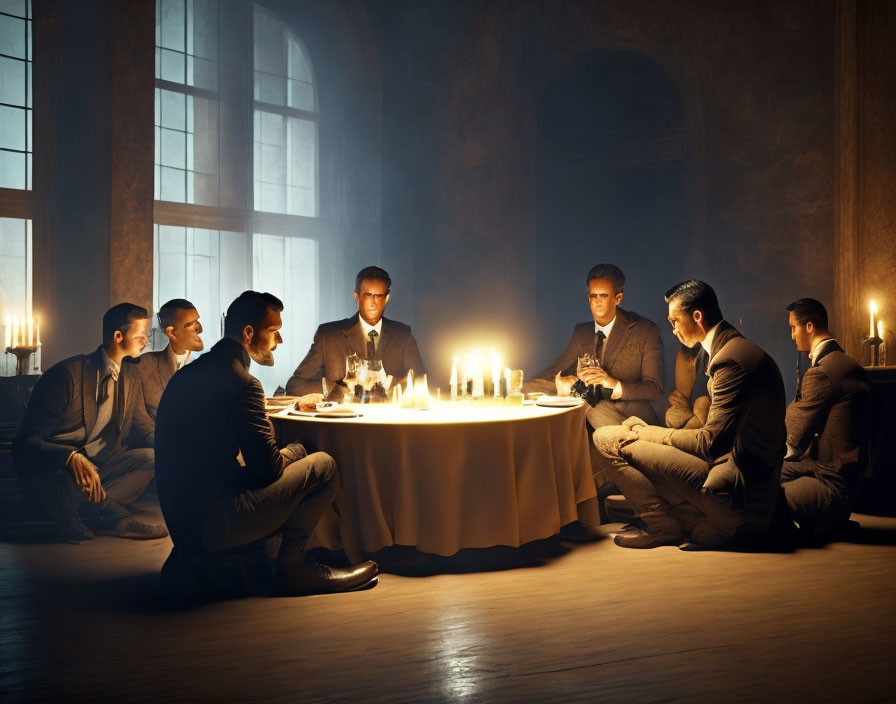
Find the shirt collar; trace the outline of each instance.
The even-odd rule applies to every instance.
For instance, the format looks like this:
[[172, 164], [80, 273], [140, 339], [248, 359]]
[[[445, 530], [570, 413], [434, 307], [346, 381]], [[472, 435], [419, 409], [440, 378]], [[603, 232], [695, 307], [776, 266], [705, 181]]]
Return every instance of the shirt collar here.
[[100, 371], [100, 379], [110, 373], [114, 381], [117, 381], [120, 371], [120, 366], [113, 361], [108, 355], [103, 347], [101, 347], [101, 361], [102, 367]]
[[815, 360], [825, 345], [829, 343], [834, 341], [834, 337], [825, 338], [814, 345], [809, 354], [809, 359], [811, 364], [814, 364]]
[[717, 322], [707, 333], [705, 337], [701, 342], [702, 346], [707, 353], [708, 356], [711, 360], [712, 354], [712, 344], [719, 324]]
[[383, 318], [381, 317], [377, 324], [374, 326], [369, 325], [359, 314], [359, 321], [362, 327], [363, 333], [366, 338], [371, 330], [375, 330], [379, 336], [381, 332], [383, 322]]
[[610, 337], [609, 336], [616, 320], [616, 315], [608, 324], [603, 326], [599, 325], [595, 320], [594, 327], [595, 334], [601, 331], [605, 334], [606, 337]]
[[181, 355], [174, 354], [175, 368], [178, 370], [187, 364], [189, 360], [191, 352], [189, 350]]

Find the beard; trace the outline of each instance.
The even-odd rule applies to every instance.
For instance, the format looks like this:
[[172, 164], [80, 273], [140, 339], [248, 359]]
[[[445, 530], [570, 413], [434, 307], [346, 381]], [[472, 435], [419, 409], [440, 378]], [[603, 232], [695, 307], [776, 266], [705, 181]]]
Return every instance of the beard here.
[[258, 350], [250, 348], [248, 352], [252, 360], [258, 364], [264, 366], [274, 366], [274, 359], [273, 350], [268, 349], [266, 350]]

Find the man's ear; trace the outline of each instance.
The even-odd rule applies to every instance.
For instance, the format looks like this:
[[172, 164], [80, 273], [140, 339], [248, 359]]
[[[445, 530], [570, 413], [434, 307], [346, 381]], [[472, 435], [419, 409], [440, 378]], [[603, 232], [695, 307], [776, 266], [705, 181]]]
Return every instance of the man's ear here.
[[254, 333], [254, 329], [252, 325], [247, 325], [242, 329], [243, 344], [247, 345], [251, 344]]
[[163, 332], [166, 336], [170, 338], [172, 335], [174, 330], [174, 326], [172, 325], [171, 325], [164, 327]]
[[698, 310], [693, 311], [692, 316], [693, 320], [698, 324], [705, 330], [703, 327], [703, 323], [704, 319], [702, 311], [698, 309]]
[[814, 333], [816, 328], [815, 327], [814, 323], [810, 321], [808, 321], [805, 326], [808, 335], [812, 336]]
[[359, 294], [356, 290], [353, 294], [357, 304], [358, 302], [359, 304]]
[[388, 293], [385, 295], [384, 304], [388, 304], [389, 298], [390, 300], [391, 293]]
[[615, 304], [618, 306], [621, 302], [623, 298], [623, 292], [620, 292], [616, 294], [615, 299]]
[[123, 333], [121, 331], [117, 330], [113, 333], [113, 341], [114, 343], [119, 344], [123, 341], [124, 337]]

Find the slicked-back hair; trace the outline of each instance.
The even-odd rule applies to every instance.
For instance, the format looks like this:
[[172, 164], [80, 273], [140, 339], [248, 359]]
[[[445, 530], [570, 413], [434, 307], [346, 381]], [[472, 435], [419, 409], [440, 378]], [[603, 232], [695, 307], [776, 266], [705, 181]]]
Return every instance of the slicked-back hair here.
[[174, 326], [175, 313], [179, 310], [191, 310], [196, 308], [188, 299], [176, 298], [169, 301], [162, 305], [158, 312], [158, 320], [160, 329], [164, 331], [169, 326]]
[[682, 311], [691, 314], [698, 309], [703, 313], [703, 326], [708, 330], [723, 319], [716, 294], [710, 285], [700, 280], [691, 279], [677, 284], [669, 289], [665, 294], [666, 303], [677, 301]]
[[259, 328], [262, 322], [267, 314], [268, 310], [282, 311], [284, 307], [282, 301], [274, 295], [267, 292], [248, 290], [240, 294], [229, 306], [225, 314], [224, 327], [224, 336], [242, 340], [242, 330], [250, 324], [256, 332]]
[[793, 312], [797, 321], [801, 326], [811, 321], [817, 329], [828, 331], [828, 315], [825, 306], [818, 300], [811, 298], [801, 298], [787, 305], [787, 310]]
[[392, 280], [388, 273], [382, 268], [375, 266], [368, 266], [359, 271], [355, 279], [355, 294], [360, 292], [361, 283], [365, 280], [376, 280], [385, 282], [387, 289], [386, 294], [390, 292]]
[[149, 318], [148, 311], [143, 307], [132, 303], [124, 302], [114, 306], [107, 310], [103, 317], [102, 324], [103, 345], [112, 342], [115, 332], [118, 331], [124, 335], [128, 331], [135, 321]]
[[591, 281], [597, 279], [607, 279], [612, 282], [615, 294], [623, 292], [626, 278], [623, 272], [617, 266], [607, 263], [594, 265], [589, 271], [586, 280], [586, 287], [589, 287]]

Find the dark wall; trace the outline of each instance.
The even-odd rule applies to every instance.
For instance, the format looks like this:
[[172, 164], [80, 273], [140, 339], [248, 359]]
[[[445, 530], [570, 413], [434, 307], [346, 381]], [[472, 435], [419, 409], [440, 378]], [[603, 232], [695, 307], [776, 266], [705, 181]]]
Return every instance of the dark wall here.
[[[552, 79], [581, 54], [621, 49], [645, 55], [662, 68], [681, 95], [685, 133], [681, 165], [684, 223], [674, 223], [689, 244], [668, 261], [668, 272], [640, 272], [636, 263], [628, 264], [628, 276], [656, 299], [683, 275], [703, 278], [716, 286], [726, 315], [779, 360], [788, 382], [793, 350], [783, 314], [786, 304], [800, 295], [830, 298], [834, 212], [834, 2], [562, 2], [441, 2], [397, 3], [369, 0], [365, 4], [372, 19], [379, 52], [384, 99], [384, 235], [408, 253], [404, 274], [413, 291], [413, 310], [406, 303], [400, 314], [414, 324], [438, 384], [446, 381], [449, 358], [462, 339], [478, 337], [504, 346], [511, 360], [531, 373], [564, 345], [567, 339], [533, 340], [529, 332], [548, 327], [543, 314], [535, 315], [534, 289], [546, 253], [536, 243], [538, 165], [538, 104]], [[611, 249], [582, 250], [569, 228], [557, 228], [553, 249], [568, 260], [569, 277], [580, 281], [591, 264], [614, 257]], [[589, 314], [579, 291], [554, 301], [563, 315], [586, 320]], [[663, 248], [666, 232], [658, 231], [643, 246]]]

